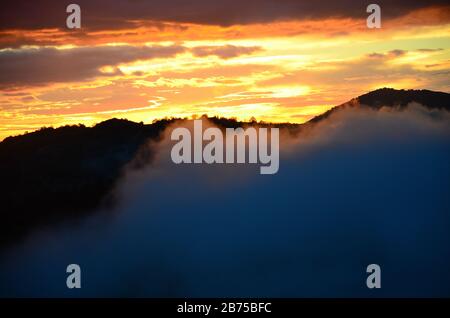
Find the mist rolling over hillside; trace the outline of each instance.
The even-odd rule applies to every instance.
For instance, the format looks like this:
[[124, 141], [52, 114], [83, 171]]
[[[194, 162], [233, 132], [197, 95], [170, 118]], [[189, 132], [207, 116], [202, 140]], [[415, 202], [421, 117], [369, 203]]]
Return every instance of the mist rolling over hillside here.
[[[119, 307], [130, 305], [125, 315], [143, 305], [143, 312], [155, 318], [187, 313], [210, 317], [224, 313], [266, 313], [279, 317], [302, 316], [309, 304], [314, 313], [331, 306], [333, 316], [346, 302], [362, 316], [385, 302], [401, 305], [400, 313], [426, 302], [432, 313], [450, 292], [450, 5], [448, 0], [379, 1], [242, 0], [162, 0], [140, 1], [118, 0], [80, 0], [65, 3], [59, 0], [13, 0], [1, 4], [0, 22], [0, 301], [13, 304], [12, 312], [22, 308], [37, 313], [32, 306], [68, 304], [58, 315], [78, 309], [85, 316], [84, 304], [99, 304], [118, 313]], [[360, 311], [357, 304], [369, 305]]]
[[[174, 165], [170, 159], [170, 130], [191, 122], [171, 120], [152, 125], [144, 125], [121, 121], [111, 121], [92, 128], [70, 127], [48, 130], [8, 139], [0, 144], [0, 160], [9, 160], [9, 169], [2, 168], [3, 175], [19, 176], [15, 189], [22, 189], [22, 199], [7, 201], [10, 206], [2, 212], [11, 223], [19, 218], [27, 230], [21, 229], [2, 236], [5, 242], [0, 263], [0, 296], [220, 297], [367, 297], [450, 296], [450, 231], [450, 133], [449, 94], [425, 91], [380, 90], [365, 95], [303, 125], [280, 125], [280, 168], [278, 173], [270, 176], [260, 175], [255, 165]], [[69, 291], [65, 285], [65, 267], [71, 263], [79, 263], [83, 271], [83, 289]], [[383, 267], [382, 289], [367, 290], [365, 266], [373, 262]], [[37, 175], [19, 173], [23, 168], [18, 159], [32, 143], [28, 152], [34, 156], [22, 161]], [[222, 128], [239, 124], [234, 121], [204, 118], [205, 123]], [[72, 161], [46, 164], [45, 160], [52, 152]], [[39, 214], [50, 203], [54, 212]], [[46, 178], [40, 187], [34, 186], [44, 174]], [[35, 202], [32, 191], [38, 191], [40, 201]], [[22, 185], [28, 181], [35, 183], [28, 189]], [[14, 149], [7, 157], [3, 149]], [[20, 214], [22, 208], [36, 206]]]
[[[160, 141], [162, 132], [170, 125], [174, 123], [175, 119], [160, 120], [148, 125], [117, 119], [111, 119], [89, 128], [82, 125], [57, 128], [43, 128], [35, 132], [15, 137], [6, 138], [0, 145], [0, 176], [3, 181], [1, 185], [4, 206], [3, 221], [0, 226], [3, 234], [0, 239], [0, 246], [7, 246], [37, 227], [78, 217], [104, 205], [112, 205], [116, 199], [111, 191], [127, 165], [137, 169], [150, 163], [155, 151], [147, 143]], [[381, 105], [398, 109], [412, 103], [420, 103], [432, 110], [449, 109], [450, 101], [450, 94], [428, 91], [381, 89], [361, 96], [316, 117], [304, 125], [292, 124], [259, 124], [263, 126], [279, 127], [294, 135], [325, 118], [334, 111], [356, 106], [379, 109]], [[244, 124], [235, 120], [214, 117], [208, 120], [222, 129], [226, 127], [235, 128]]]

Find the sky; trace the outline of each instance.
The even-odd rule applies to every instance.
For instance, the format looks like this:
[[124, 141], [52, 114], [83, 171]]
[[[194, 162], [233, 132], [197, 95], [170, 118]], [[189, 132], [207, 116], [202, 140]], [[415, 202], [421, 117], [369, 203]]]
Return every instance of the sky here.
[[171, 0], [136, 1], [76, 0], [81, 9], [81, 29], [67, 29], [66, 24], [66, 7], [70, 2], [47, 0], [34, 1], [16, 0], [1, 5], [0, 16], [0, 139], [44, 127], [79, 123], [90, 125], [114, 117], [147, 123], [166, 117], [189, 117], [203, 114], [278, 122], [302, 123], [334, 106], [377, 88], [390, 87], [401, 89], [427, 89], [450, 92], [450, 7], [447, 1], [377, 1], [381, 8], [382, 28], [368, 29], [366, 23], [368, 2], [351, 0], [333, 1], [272, 0], [224, 1], [193, 1]]

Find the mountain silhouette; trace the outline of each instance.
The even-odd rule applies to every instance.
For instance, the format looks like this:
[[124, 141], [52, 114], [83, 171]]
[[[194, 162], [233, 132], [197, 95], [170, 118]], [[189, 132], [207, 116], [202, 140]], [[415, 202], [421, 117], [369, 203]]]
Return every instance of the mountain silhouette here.
[[322, 114], [317, 116], [310, 120], [310, 123], [315, 123], [327, 117], [334, 112], [345, 107], [367, 107], [378, 110], [382, 107], [398, 108], [399, 110], [403, 109], [412, 103], [418, 103], [430, 109], [444, 109], [450, 112], [450, 94], [442, 92], [438, 92], [427, 90], [398, 90], [391, 88], [382, 88], [370, 92], [360, 96], [333, 108]]
[[[152, 160], [153, 153], [151, 147], [142, 147], [150, 140], [158, 140], [166, 127], [177, 119], [162, 119], [149, 124], [137, 123], [122, 119], [110, 119], [89, 128], [83, 125], [65, 126], [58, 128], [42, 128], [34, 132], [7, 138], [0, 143], [0, 188], [1, 198], [0, 247], [5, 247], [21, 238], [34, 229], [54, 223], [76, 218], [101, 206], [115, 203], [111, 192], [122, 173], [125, 167], [138, 168]], [[345, 107], [370, 107], [376, 109], [383, 107], [395, 107], [401, 109], [414, 101], [432, 109], [445, 109], [450, 111], [450, 94], [425, 90], [399, 90], [383, 88], [358, 97], [310, 120], [309, 124], [315, 123], [325, 118], [338, 109]], [[256, 122], [245, 123], [232, 119], [214, 117], [208, 119], [218, 126], [235, 128], [245, 125], [252, 125]], [[288, 128], [295, 132], [304, 126], [299, 124], [276, 124], [258, 123], [262, 125]]]
[[37, 131], [19, 136], [6, 138], [0, 145], [0, 168], [2, 213], [0, 246], [17, 237], [34, 227], [76, 216], [98, 206], [120, 175], [121, 168], [133, 158], [141, 145], [149, 138], [157, 138], [169, 121], [162, 120], [149, 126], [120, 119], [110, 119], [90, 128], [81, 125], [56, 128], [43, 128]]

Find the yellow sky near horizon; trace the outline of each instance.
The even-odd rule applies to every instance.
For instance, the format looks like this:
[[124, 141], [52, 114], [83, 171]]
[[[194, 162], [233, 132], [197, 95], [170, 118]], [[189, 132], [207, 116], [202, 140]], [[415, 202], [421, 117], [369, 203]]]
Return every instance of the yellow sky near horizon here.
[[[428, 89], [450, 92], [450, 12], [431, 8], [414, 12], [385, 22], [381, 29], [367, 29], [365, 19], [343, 18], [296, 21], [278, 21], [260, 24], [216, 26], [187, 23], [170, 23], [162, 28], [142, 23], [131, 29], [95, 31], [80, 35], [75, 32], [53, 29], [0, 31], [0, 65], [4, 74], [0, 83], [0, 139], [42, 127], [81, 123], [89, 125], [114, 117], [149, 123], [156, 119], [166, 117], [187, 117], [204, 114], [231, 117], [247, 120], [251, 117], [264, 121], [302, 123], [334, 106], [374, 89], [384, 87], [403, 89]], [[9, 44], [21, 41], [28, 44], [14, 47]]]

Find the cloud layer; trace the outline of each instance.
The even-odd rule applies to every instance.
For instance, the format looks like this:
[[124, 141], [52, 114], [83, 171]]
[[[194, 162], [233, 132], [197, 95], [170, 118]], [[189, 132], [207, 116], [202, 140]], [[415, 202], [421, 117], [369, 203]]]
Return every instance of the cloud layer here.
[[100, 47], [83, 47], [71, 49], [60, 50], [53, 48], [33, 48], [22, 50], [9, 50], [0, 52], [0, 69], [2, 69], [0, 76], [0, 87], [15, 86], [24, 86], [57, 82], [65, 82], [80, 81], [100, 76], [120, 75], [120, 70], [114, 69], [109, 72], [101, 72], [100, 68], [103, 66], [114, 66], [121, 63], [165, 57], [171, 57], [184, 51], [183, 47], [179, 46], [159, 47], [161, 46], [149, 47], [115, 46], [102, 46]]
[[[159, 161], [143, 171], [131, 171], [118, 187], [122, 203], [113, 211], [104, 211], [89, 221], [56, 230], [47, 230], [3, 257], [0, 263], [0, 296], [70, 296], [237, 297], [279, 296], [283, 297], [400, 296], [449, 296], [450, 275], [448, 271], [450, 260], [448, 252], [450, 218], [449, 113], [430, 110], [414, 104], [407, 111], [349, 109], [334, 113], [329, 118], [294, 138], [283, 135], [280, 172], [272, 176], [260, 176], [256, 166], [246, 165], [238, 166], [172, 165], [169, 159], [170, 143], [164, 140], [160, 145]], [[84, 287], [76, 292], [65, 289], [65, 267], [71, 263], [81, 264]], [[382, 269], [382, 289], [375, 291], [366, 289], [366, 265], [378, 263]]]
[[[58, 82], [77, 82], [99, 77], [124, 75], [116, 66], [120, 64], [160, 58], [173, 58], [178, 54], [190, 51], [194, 55], [199, 57], [214, 56], [223, 59], [228, 59], [260, 51], [261, 47], [247, 47], [230, 45], [222, 46], [201, 46], [188, 49], [180, 45], [162, 46], [141, 46], [120, 45], [114, 46], [79, 47], [66, 49], [59, 49], [48, 47], [4, 50], [0, 52], [0, 88], [4, 89], [14, 87], [39, 85]], [[110, 67], [106, 70], [101, 70], [105, 66]]]
[[[183, 22], [226, 26], [236, 24], [265, 23], [280, 20], [289, 20], [318, 19], [331, 16], [339, 17], [366, 18], [366, 3], [356, 0], [344, 0], [337, 2], [300, 1], [296, 0], [255, 0], [241, 1], [235, 0], [217, 1], [199, 0], [186, 2], [181, 0], [136, 1], [132, 3], [124, 0], [107, 1], [103, 0], [80, 0], [76, 3], [82, 7], [83, 26], [89, 29], [111, 29], [134, 26], [137, 21]], [[54, 0], [43, 0], [31, 3], [23, 0], [3, 4], [0, 16], [0, 30], [13, 29], [64, 28], [67, 15], [65, 11], [66, 3]], [[404, 15], [413, 10], [436, 5], [448, 5], [447, 1], [443, 0], [426, 1], [422, 0], [409, 1], [405, 0], [394, 1], [381, 0], [377, 2], [383, 9], [383, 17], [390, 18]]]

